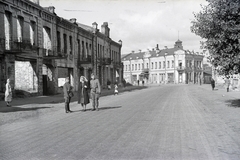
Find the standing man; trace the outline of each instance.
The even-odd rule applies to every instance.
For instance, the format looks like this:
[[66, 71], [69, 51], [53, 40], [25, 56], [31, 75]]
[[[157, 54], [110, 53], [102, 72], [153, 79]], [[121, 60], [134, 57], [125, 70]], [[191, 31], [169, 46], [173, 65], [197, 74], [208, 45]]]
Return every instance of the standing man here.
[[65, 110], [67, 114], [68, 112], [70, 113], [73, 111], [70, 110], [70, 106], [69, 106], [71, 98], [69, 94], [71, 92], [72, 88], [69, 82], [69, 77], [66, 77], [65, 79], [65, 83], [63, 87], [64, 96], [65, 102]]
[[212, 76], [211, 81], [212, 90], [214, 90], [215, 86], [215, 80], [213, 78]]
[[227, 92], [229, 92], [229, 88], [231, 83], [229, 78], [231, 77], [227, 76], [226, 77], [227, 79], [225, 81], [227, 89]]
[[98, 112], [99, 108], [98, 110], [99, 102], [99, 97], [101, 93], [101, 87], [98, 79], [96, 79], [94, 74], [92, 73], [91, 75], [90, 88], [91, 89], [90, 92], [92, 100], [92, 104], [93, 108], [92, 111], [97, 110]]

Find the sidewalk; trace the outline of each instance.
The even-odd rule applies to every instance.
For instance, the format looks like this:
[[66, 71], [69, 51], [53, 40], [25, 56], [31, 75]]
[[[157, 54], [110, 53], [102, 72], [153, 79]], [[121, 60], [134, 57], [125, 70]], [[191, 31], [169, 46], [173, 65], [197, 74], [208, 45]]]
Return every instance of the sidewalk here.
[[[13, 99], [12, 103], [10, 104], [13, 106], [18, 106], [30, 104], [45, 104], [49, 103], [51, 104], [58, 103], [62, 103], [64, 102], [63, 93], [60, 94], [48, 96], [37, 96], [22, 98], [17, 98]], [[145, 86], [128, 86], [124, 88], [123, 87], [119, 87], [119, 93], [125, 92], [128, 91], [141, 89], [148, 88]], [[114, 92], [114, 90], [112, 88], [111, 90], [103, 89], [101, 95], [102, 96], [112, 95]], [[6, 105], [5, 101], [0, 101], [0, 106], [0, 110], [2, 110], [1, 108], [4, 107], [5, 109]], [[71, 99], [72, 102], [77, 101], [77, 92], [74, 93], [75, 96]], [[12, 108], [10, 107], [9, 107], [7, 108]]]
[[[216, 85], [215, 89], [213, 90], [213, 94], [220, 94], [218, 95], [223, 97], [227, 96], [234, 99], [240, 99], [240, 91], [238, 90], [234, 90], [230, 88], [229, 92], [227, 92], [227, 90], [224, 86], [220, 85]], [[192, 85], [196, 85], [206, 90], [212, 91], [212, 89], [211, 84], [206, 84], [200, 85], [194, 84]]]

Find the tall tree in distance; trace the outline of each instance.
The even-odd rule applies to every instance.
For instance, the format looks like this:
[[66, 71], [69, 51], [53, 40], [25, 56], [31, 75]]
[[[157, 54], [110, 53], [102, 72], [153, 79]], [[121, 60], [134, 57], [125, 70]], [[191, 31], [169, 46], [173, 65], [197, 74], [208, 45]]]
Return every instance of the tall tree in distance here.
[[192, 22], [191, 31], [206, 40], [203, 42], [201, 42], [202, 48], [209, 50], [210, 56], [210, 61], [214, 67], [216, 67], [220, 75], [227, 75], [236, 73], [240, 73], [240, 0], [205, 0], [209, 3], [205, 6], [201, 5], [202, 9], [199, 13], [194, 13], [195, 18]]

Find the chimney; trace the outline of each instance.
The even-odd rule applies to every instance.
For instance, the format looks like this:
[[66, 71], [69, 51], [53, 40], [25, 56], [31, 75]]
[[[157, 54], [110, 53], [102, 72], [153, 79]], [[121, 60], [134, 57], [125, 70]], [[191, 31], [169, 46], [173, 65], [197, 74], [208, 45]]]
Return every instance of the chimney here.
[[167, 48], [169, 47], [165, 46], [164, 45], [165, 49], [169, 49]]
[[134, 50], [132, 50], [132, 54], [134, 54]]
[[108, 37], [109, 37], [109, 34], [110, 30], [108, 26], [108, 23], [106, 22], [105, 21], [101, 27], [101, 33], [102, 33]]
[[156, 50], [159, 50], [159, 45], [157, 43], [156, 48]]
[[122, 44], [122, 40], [119, 40], [118, 42], [121, 46]]
[[48, 8], [49, 12], [53, 13], [54, 15], [55, 11], [55, 7], [53, 6], [49, 6]]
[[96, 33], [98, 29], [98, 24], [95, 22], [92, 23], [93, 33]]
[[139, 49], [140, 54], [141, 53], [141, 49]]
[[75, 23], [76, 23], [76, 18], [72, 18], [71, 17], [70, 22]]

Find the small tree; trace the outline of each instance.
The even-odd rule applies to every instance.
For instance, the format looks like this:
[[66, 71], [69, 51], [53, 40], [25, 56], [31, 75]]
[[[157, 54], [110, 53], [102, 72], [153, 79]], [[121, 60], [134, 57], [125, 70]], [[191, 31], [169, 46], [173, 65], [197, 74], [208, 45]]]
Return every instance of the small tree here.
[[207, 0], [208, 4], [205, 6], [201, 5], [202, 9], [199, 13], [194, 13], [195, 18], [192, 22], [191, 31], [198, 35], [207, 41], [201, 42], [203, 49], [208, 49], [210, 54], [210, 61], [214, 67], [218, 70], [219, 74], [223, 75], [227, 75], [236, 73], [240, 73], [240, 57], [239, 59], [240, 51], [240, 0]]

